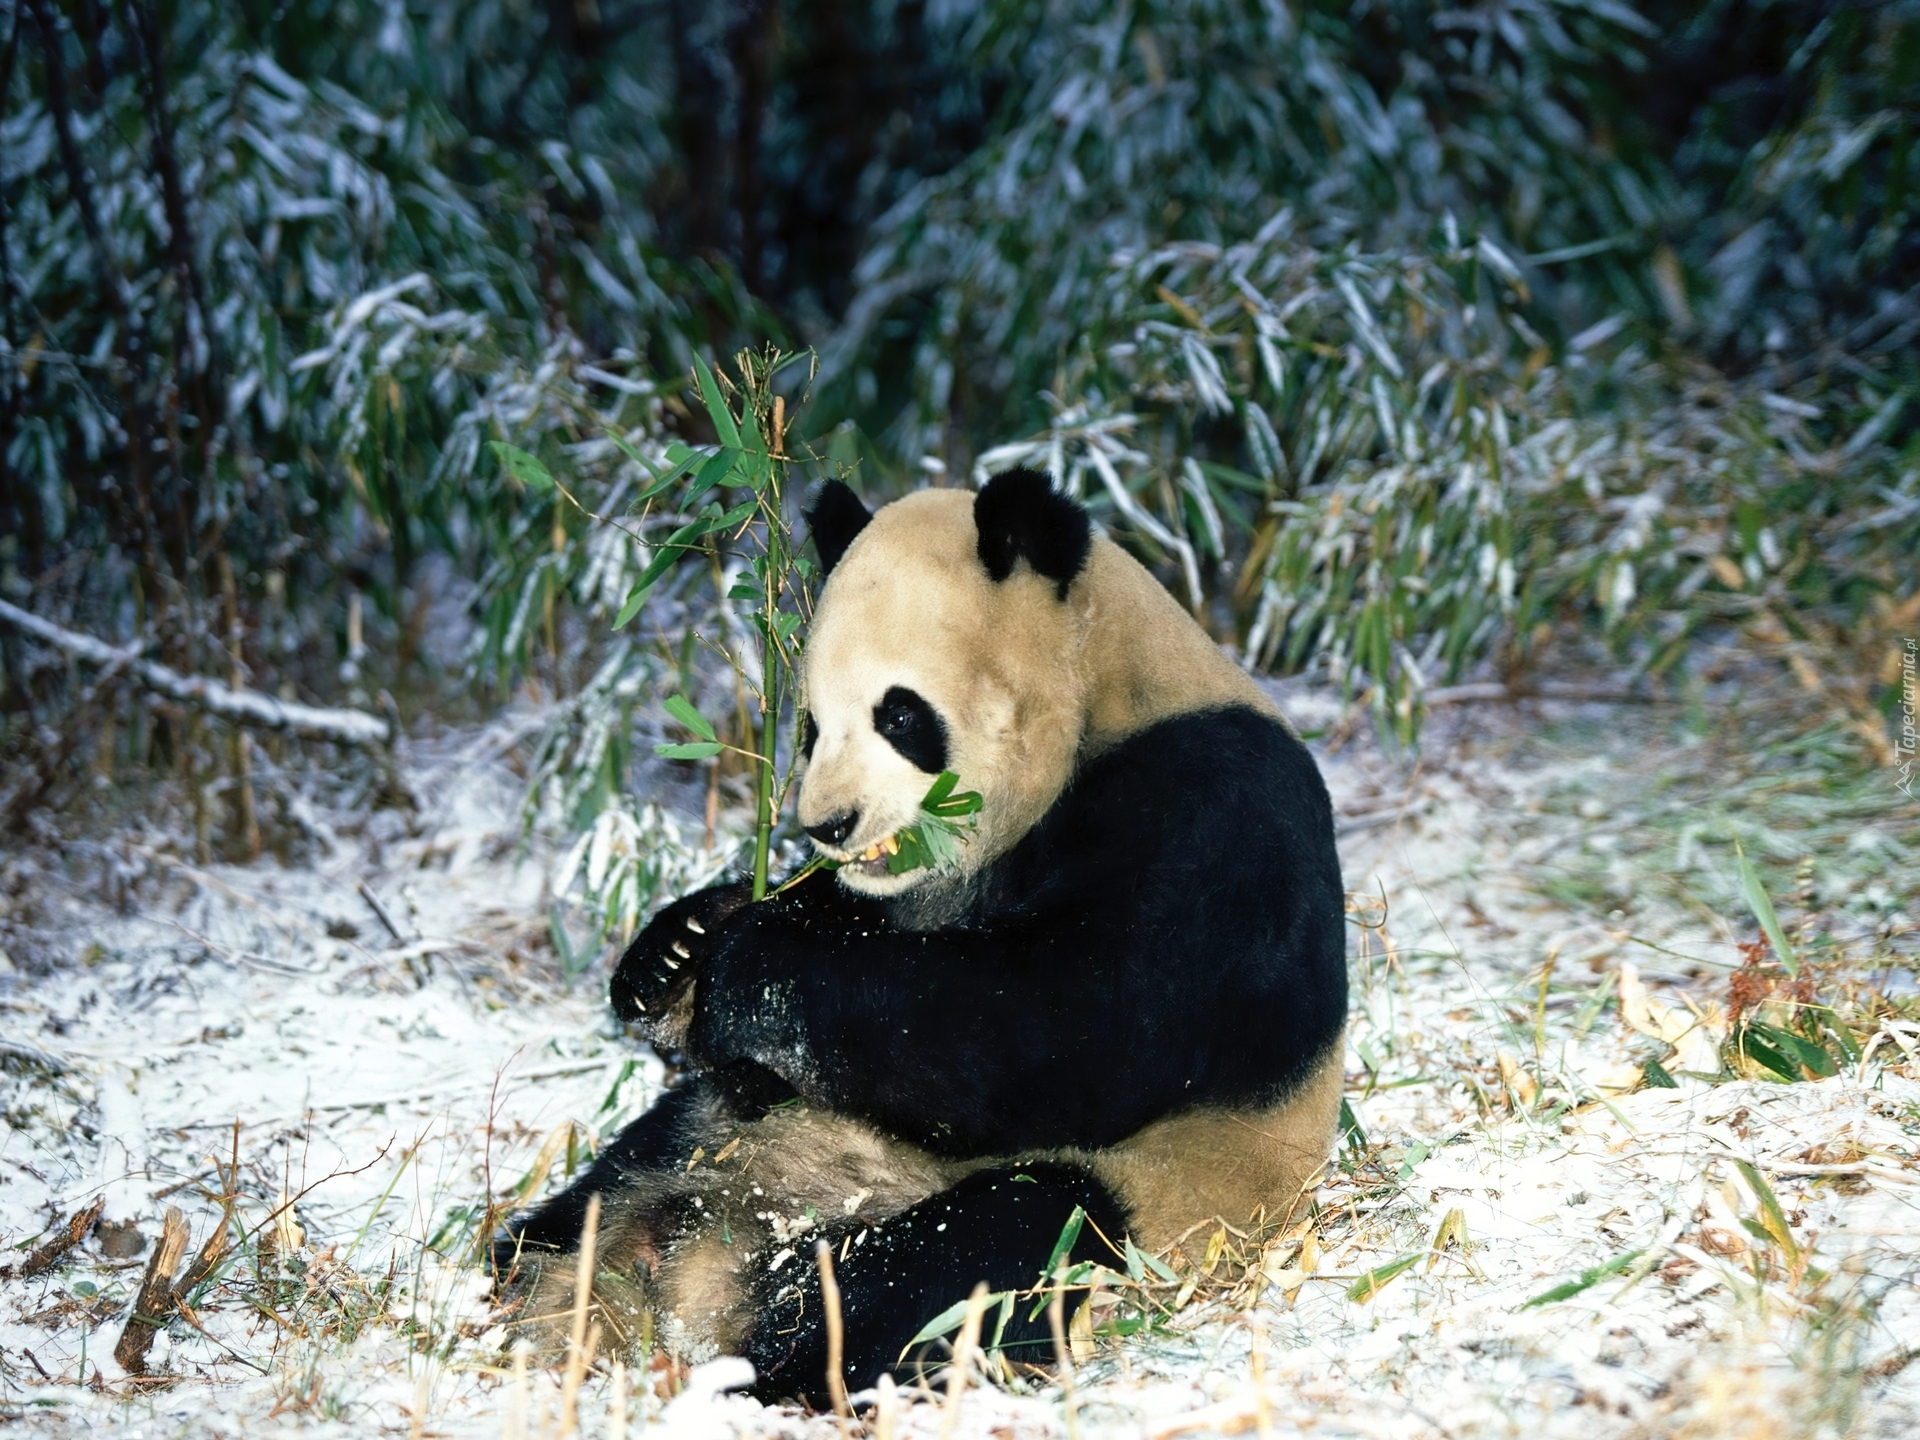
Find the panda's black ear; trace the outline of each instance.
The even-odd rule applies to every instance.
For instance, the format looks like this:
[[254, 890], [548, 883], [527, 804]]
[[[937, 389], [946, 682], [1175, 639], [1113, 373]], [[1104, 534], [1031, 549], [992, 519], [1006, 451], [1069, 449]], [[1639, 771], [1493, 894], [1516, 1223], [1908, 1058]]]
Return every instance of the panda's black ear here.
[[872, 519], [872, 515], [851, 489], [841, 481], [831, 480], [823, 485], [805, 514], [824, 574], [830, 574], [854, 540]]
[[1054, 490], [1047, 474], [1028, 469], [1016, 469], [992, 477], [980, 491], [974, 506], [980, 558], [994, 581], [1005, 581], [1019, 559], [1025, 558], [1036, 572], [1056, 582], [1060, 599], [1065, 600], [1070, 584], [1085, 565], [1091, 545], [1091, 526], [1085, 511], [1072, 500]]

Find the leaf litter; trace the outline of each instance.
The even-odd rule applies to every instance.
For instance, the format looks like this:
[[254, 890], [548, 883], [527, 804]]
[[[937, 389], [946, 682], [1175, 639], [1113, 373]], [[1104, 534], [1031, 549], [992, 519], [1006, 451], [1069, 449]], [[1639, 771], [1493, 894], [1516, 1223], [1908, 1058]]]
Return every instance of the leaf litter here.
[[[1197, 1263], [1123, 1247], [1108, 1270], [1064, 1275], [1072, 1387], [987, 1348], [965, 1390], [900, 1388], [853, 1422], [870, 1435], [1830, 1436], [1899, 1434], [1920, 1400], [1920, 1089], [1913, 894], [1890, 889], [1883, 851], [1912, 845], [1914, 810], [1846, 801], [1855, 839], [1836, 855], [1815, 818], [1757, 835], [1736, 794], [1719, 797], [1725, 836], [1703, 840], [1691, 791], [1714, 756], [1668, 714], [1569, 702], [1458, 711], [1433, 725], [1418, 759], [1377, 747], [1328, 694], [1292, 685], [1281, 698], [1316, 743], [1335, 798], [1355, 932], [1354, 1005], [1341, 1145], [1315, 1193], [1291, 1215], [1213, 1231]], [[0, 971], [6, 1129], [0, 1165], [0, 1413], [52, 1434], [219, 1436], [272, 1432], [470, 1436], [838, 1434], [838, 1423], [726, 1395], [737, 1361], [686, 1371], [644, 1355], [570, 1379], [508, 1353], [481, 1247], [500, 1215], [559, 1186], [666, 1083], [661, 1061], [620, 1037], [601, 1000], [601, 946], [551, 885], [572, 875], [560, 843], [515, 844], [522, 791], [487, 735], [412, 744], [413, 817], [332, 815], [333, 848], [306, 866], [187, 866], [151, 834], [4, 853], [10, 957]], [[172, 1206], [188, 1227], [176, 1299], [134, 1376], [113, 1356]], [[107, 851], [144, 876], [118, 909], [79, 878]], [[1781, 886], [1794, 833], [1820, 849], [1817, 883]], [[718, 862], [691, 852], [670, 876], [694, 884]], [[67, 1233], [96, 1202], [102, 1227], [64, 1249]], [[508, 715], [499, 736], [526, 736], [527, 717]]]

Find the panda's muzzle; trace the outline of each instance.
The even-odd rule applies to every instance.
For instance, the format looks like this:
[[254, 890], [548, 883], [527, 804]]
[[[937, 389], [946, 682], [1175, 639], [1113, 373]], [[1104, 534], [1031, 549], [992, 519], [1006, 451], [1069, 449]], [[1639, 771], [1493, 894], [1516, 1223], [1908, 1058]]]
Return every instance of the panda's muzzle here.
[[855, 831], [861, 813], [855, 808], [829, 817], [821, 822], [805, 827], [806, 833], [822, 846], [839, 847]]

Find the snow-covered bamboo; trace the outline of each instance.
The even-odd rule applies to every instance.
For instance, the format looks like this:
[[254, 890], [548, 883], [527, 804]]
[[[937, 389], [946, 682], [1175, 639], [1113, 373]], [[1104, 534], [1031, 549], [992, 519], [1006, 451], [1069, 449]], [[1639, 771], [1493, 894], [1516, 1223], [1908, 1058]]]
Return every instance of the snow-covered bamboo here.
[[115, 647], [91, 636], [66, 629], [0, 599], [0, 620], [89, 664], [122, 668], [147, 689], [239, 724], [356, 746], [387, 746], [394, 740], [393, 726], [384, 717], [353, 709], [316, 707], [287, 701], [203, 677], [184, 675], [140, 655], [138, 647]]

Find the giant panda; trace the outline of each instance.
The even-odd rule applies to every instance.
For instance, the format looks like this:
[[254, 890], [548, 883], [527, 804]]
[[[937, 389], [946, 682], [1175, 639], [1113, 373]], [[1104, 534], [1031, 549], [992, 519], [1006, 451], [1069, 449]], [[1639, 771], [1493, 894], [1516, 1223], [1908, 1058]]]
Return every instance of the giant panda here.
[[[661, 1049], [683, 1054], [689, 1077], [621, 1133], [572, 1187], [501, 1234], [494, 1258], [535, 1324], [570, 1310], [572, 1261], [590, 1195], [601, 1196], [594, 1302], [630, 1338], [650, 1313], [667, 1348], [691, 1361], [731, 1352], [753, 1361], [763, 1398], [823, 1396], [826, 1343], [815, 1244], [832, 1245], [844, 1312], [846, 1380], [857, 1390], [897, 1364], [921, 1327], [983, 1280], [995, 1291], [1034, 1286], [1076, 1206], [1086, 1215], [1071, 1258], [1112, 1260], [1124, 1236], [1149, 1253], [1205, 1239], [1216, 1224], [1284, 1220], [1327, 1159], [1340, 1101], [1346, 988], [1343, 894], [1328, 796], [1312, 757], [1269, 700], [1144, 569], [1036, 471], [1011, 471], [978, 490], [927, 489], [870, 512], [844, 484], [827, 484], [808, 517], [825, 576], [804, 656], [804, 757], [797, 817], [818, 854], [839, 862], [756, 904], [743, 884], [714, 886], [664, 907], [638, 935], [616, 968], [611, 1001]], [[882, 843], [916, 818], [931, 781], [947, 769], [985, 800], [977, 829], [951, 869], [889, 874]], [[1019, 1305], [1001, 1339], [1012, 1354], [1048, 1359], [1044, 1325]]]

